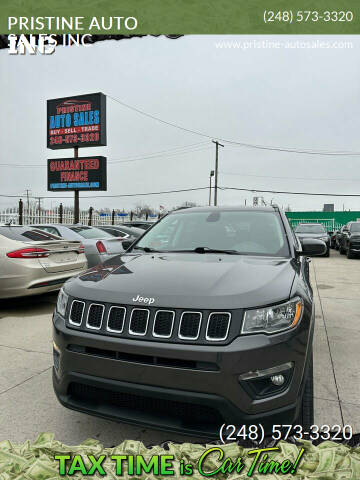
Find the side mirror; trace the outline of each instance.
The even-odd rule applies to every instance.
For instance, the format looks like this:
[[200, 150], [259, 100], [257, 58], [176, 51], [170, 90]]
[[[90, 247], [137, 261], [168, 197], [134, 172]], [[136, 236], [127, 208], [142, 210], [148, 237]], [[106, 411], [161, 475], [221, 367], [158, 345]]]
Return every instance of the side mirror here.
[[122, 243], [122, 245], [125, 251], [128, 250], [131, 245], [132, 245], [133, 241], [134, 240], [123, 240]]
[[327, 250], [326, 243], [321, 240], [314, 239], [310, 238], [302, 238], [304, 239], [300, 240], [302, 247], [302, 251], [298, 251], [297, 253], [298, 255], [307, 256], [320, 256], [325, 254]]

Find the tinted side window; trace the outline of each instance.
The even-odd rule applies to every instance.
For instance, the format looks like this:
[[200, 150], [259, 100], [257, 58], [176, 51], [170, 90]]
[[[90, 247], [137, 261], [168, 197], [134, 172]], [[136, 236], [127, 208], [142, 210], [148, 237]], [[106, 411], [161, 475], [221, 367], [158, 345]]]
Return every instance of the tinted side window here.
[[59, 232], [55, 227], [47, 226], [41, 226], [39, 227], [35, 226], [35, 228], [39, 229], [46, 232], [56, 236], [61, 236]]
[[20, 241], [26, 241], [30, 240], [37, 241], [44, 241], [53, 240], [57, 239], [57, 237], [43, 231], [33, 229], [29, 229], [22, 227], [0, 227], [0, 234], [1, 234], [10, 239]]

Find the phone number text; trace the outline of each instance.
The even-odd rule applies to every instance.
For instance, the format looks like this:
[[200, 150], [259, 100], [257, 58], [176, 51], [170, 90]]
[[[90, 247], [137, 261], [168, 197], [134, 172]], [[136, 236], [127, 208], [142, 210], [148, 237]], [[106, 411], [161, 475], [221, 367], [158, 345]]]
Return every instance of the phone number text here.
[[[311, 425], [308, 429], [304, 429], [301, 425], [272, 425], [272, 432], [267, 432], [269, 437], [275, 440], [287, 440], [290, 436], [297, 440], [305, 439], [313, 441], [316, 440], [350, 440], [354, 434], [351, 425]], [[262, 424], [236, 426], [223, 424], [219, 430], [219, 437], [223, 444], [230, 441], [246, 440], [250, 440], [262, 443], [265, 437], [265, 431]]]
[[50, 143], [51, 145], [58, 144], [63, 144], [63, 143], [67, 144], [88, 143], [100, 141], [99, 140], [100, 137], [98, 132], [94, 132], [96, 133], [90, 133], [72, 134], [55, 136], [51, 136], [50, 139]]
[[294, 11], [292, 10], [265, 10], [264, 12], [263, 19], [265, 23], [273, 23], [277, 22], [280, 23], [314, 23], [319, 22], [330, 23], [345, 22], [349, 23], [354, 20], [354, 16], [353, 12], [349, 10], [347, 11], [342, 10], [338, 11], [334, 10], [333, 11], [301, 10]]

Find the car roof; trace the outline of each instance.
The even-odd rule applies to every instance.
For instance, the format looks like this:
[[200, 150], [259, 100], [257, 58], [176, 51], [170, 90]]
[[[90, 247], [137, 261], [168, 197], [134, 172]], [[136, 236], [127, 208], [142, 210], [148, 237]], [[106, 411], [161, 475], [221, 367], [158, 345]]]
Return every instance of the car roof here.
[[45, 227], [82, 227], [93, 228], [93, 226], [90, 226], [82, 224], [71, 224], [55, 223], [51, 224], [51, 223], [39, 223], [30, 225], [28, 226], [33, 227], [33, 228], [42, 226]]
[[272, 212], [277, 211], [277, 206], [204, 206], [202, 207], [191, 207], [177, 210], [170, 212], [171, 215], [176, 214], [186, 214], [190, 212], [207, 212], [211, 213], [211, 212], [234, 211], [255, 211]]

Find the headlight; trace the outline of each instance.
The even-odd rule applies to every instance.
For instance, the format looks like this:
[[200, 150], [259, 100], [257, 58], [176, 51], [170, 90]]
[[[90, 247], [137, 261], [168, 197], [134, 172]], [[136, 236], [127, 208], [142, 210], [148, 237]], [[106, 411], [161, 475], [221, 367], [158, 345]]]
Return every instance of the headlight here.
[[57, 304], [56, 308], [58, 313], [63, 316], [65, 316], [66, 309], [68, 301], [68, 295], [63, 291], [65, 290], [61, 289], [58, 295]]
[[270, 334], [293, 328], [297, 325], [301, 318], [303, 310], [303, 299], [296, 297], [288, 302], [274, 306], [260, 309], [248, 310], [245, 312], [243, 324], [241, 333], [245, 334], [261, 332]]
[[320, 238], [319, 239], [325, 242], [329, 240], [329, 237], [322, 237]]

